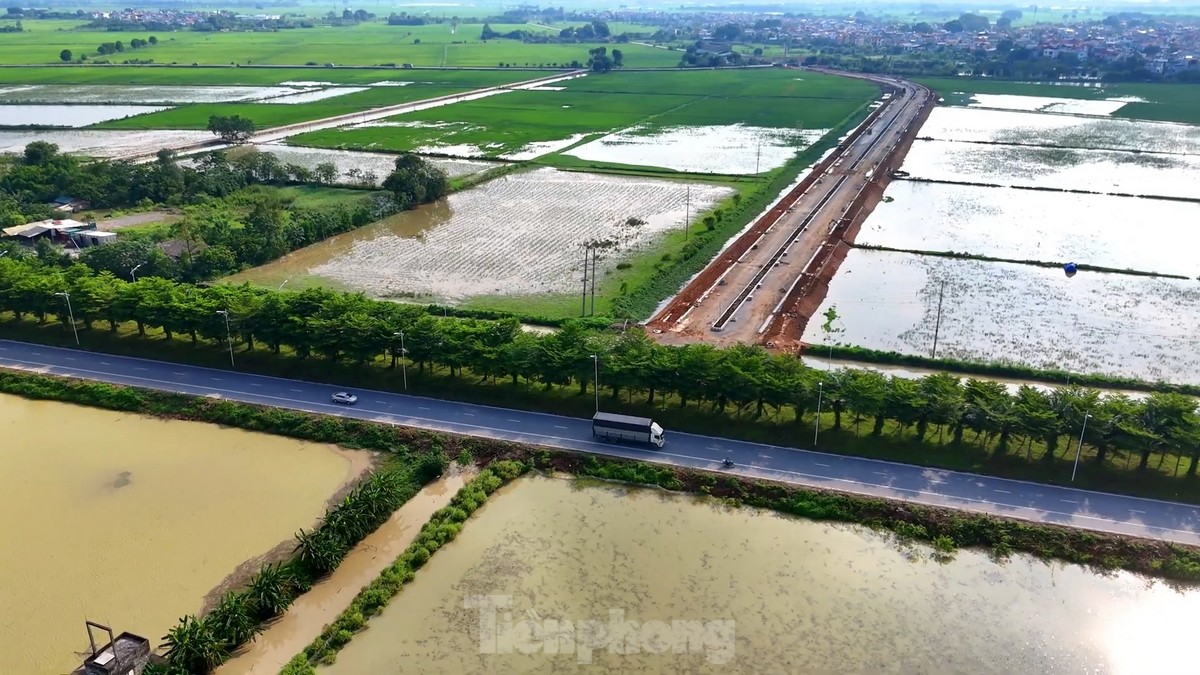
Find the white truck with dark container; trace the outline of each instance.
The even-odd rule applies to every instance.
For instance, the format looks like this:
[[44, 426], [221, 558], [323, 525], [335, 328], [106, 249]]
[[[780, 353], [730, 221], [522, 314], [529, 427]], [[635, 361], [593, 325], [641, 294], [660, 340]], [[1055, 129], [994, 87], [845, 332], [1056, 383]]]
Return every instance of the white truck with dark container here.
[[593, 431], [594, 437], [611, 442], [628, 442], [645, 443], [661, 449], [665, 443], [663, 428], [651, 419], [611, 413], [597, 412], [593, 418]]

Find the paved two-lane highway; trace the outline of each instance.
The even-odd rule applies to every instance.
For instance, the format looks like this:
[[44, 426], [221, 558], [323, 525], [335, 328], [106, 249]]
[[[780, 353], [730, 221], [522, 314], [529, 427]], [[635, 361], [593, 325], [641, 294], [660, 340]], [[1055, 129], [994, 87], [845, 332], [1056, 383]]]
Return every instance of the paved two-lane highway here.
[[[1036, 521], [1200, 545], [1200, 507], [1079, 490], [719, 438], [667, 431], [667, 446], [660, 451], [600, 443], [592, 439], [589, 420], [243, 373], [0, 340], [0, 366], [188, 394], [219, 397], [237, 401], [499, 439], [709, 470], [721, 470], [721, 460], [727, 456], [735, 462], [734, 473], [771, 480]], [[348, 407], [330, 403], [331, 392], [345, 389], [359, 395], [358, 406]]]

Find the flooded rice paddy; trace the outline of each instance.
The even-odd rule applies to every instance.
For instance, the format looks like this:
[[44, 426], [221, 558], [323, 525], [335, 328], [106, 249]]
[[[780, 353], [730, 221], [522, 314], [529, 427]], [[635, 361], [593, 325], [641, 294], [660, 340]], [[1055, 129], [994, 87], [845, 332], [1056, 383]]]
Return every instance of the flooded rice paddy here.
[[368, 90], [370, 87], [337, 87], [310, 91], [302, 91], [297, 93], [276, 97], [262, 101], [263, 103], [280, 104], [294, 104], [309, 103]]
[[[313, 171], [321, 163], [332, 163], [337, 169], [340, 182], [347, 184], [361, 183], [363, 177], [373, 173], [375, 177], [374, 183], [378, 185], [394, 170], [398, 155], [394, 154], [299, 147], [272, 143], [250, 146], [255, 150], [275, 155], [283, 164], [296, 164]], [[452, 178], [473, 174], [495, 167], [496, 163], [479, 161], [431, 158], [426, 158], [427, 162], [445, 171]]]
[[293, 95], [311, 89], [285, 86], [160, 86], [108, 85], [23, 85], [19, 86], [0, 87], [0, 103], [120, 103], [124, 104], [207, 103], [256, 101], [286, 95]]
[[902, 181], [891, 182], [885, 194], [886, 200], [877, 205], [856, 238], [857, 243], [899, 249], [968, 254], [999, 258], [1059, 263], [1073, 262], [1101, 267], [1200, 277], [1200, 262], [1194, 253], [1200, 246], [1200, 204], [1099, 195], [1064, 195], [1059, 193]]
[[1033, 113], [949, 107], [935, 108], [917, 135], [924, 139], [1041, 145], [1065, 147], [1187, 154], [1200, 155], [1200, 127], [1182, 124]]
[[806, 130], [776, 129], [734, 124], [733, 125], [668, 127], [638, 126], [618, 131], [569, 150], [565, 154], [591, 161], [658, 167], [685, 172], [724, 174], [754, 174], [773, 170], [782, 166], [801, 149], [810, 145], [828, 133], [827, 129]]
[[169, 108], [161, 106], [133, 105], [24, 105], [0, 105], [0, 124], [7, 126], [50, 126], [79, 128], [102, 122], [126, 118], [138, 115], [162, 111]]
[[[481, 295], [540, 295], [577, 291], [582, 267], [582, 242], [594, 238], [613, 238], [617, 245], [600, 261], [600, 274], [618, 263], [621, 257], [645, 246], [668, 228], [681, 228], [687, 210], [688, 188], [684, 184], [661, 180], [564, 172], [546, 168], [498, 178], [434, 204], [395, 216], [295, 252], [269, 264], [230, 277], [228, 281], [275, 285], [293, 277], [292, 286], [318, 284], [363, 291], [375, 297], [431, 299], [454, 301]], [[732, 193], [732, 189], [694, 184], [690, 189], [690, 212], [693, 219]], [[626, 226], [632, 216], [646, 221], [644, 226]]]
[[988, 108], [1020, 111], [1105, 116], [1114, 114], [1128, 103], [1143, 101], [1135, 97], [1114, 97], [1100, 100], [1000, 94], [976, 94], [971, 95], [970, 107]]
[[913, 177], [932, 180], [1062, 189], [1109, 193], [1194, 198], [1196, 179], [1200, 174], [1200, 156], [1124, 152], [1104, 150], [969, 144], [938, 140], [919, 140], [914, 143], [901, 168]]
[[38, 140], [57, 144], [61, 152], [101, 158], [122, 157], [134, 154], [151, 154], [162, 148], [178, 147], [213, 140], [213, 135], [206, 131], [158, 130], [135, 131], [126, 130], [58, 130], [54, 131], [0, 131], [0, 153], [21, 153], [28, 144]]
[[338, 488], [368, 467], [368, 454], [199, 423], [160, 420], [128, 414], [0, 395], [0, 473], [5, 479], [0, 495], [0, 652], [0, 672], [25, 675], [52, 675], [76, 668], [87, 645], [84, 618], [145, 636], [155, 644], [185, 614], [199, 612], [209, 594], [242, 564], [289, 540], [297, 529], [312, 526]]
[[[1082, 271], [1069, 279], [1060, 268], [852, 249], [829, 286], [828, 294], [817, 315], [836, 305], [843, 333], [836, 338], [839, 343], [925, 356], [931, 355], [940, 288], [945, 284], [937, 357], [1015, 363], [1037, 368], [1111, 374], [1153, 381], [1200, 384], [1200, 336], [1194, 328], [1200, 324], [1200, 282]], [[810, 321], [802, 338], [807, 342], [826, 342], [820, 322]]]
[[[751, 509], [728, 509], [711, 500], [642, 489], [582, 484], [572, 480], [532, 477], [501, 489], [363, 632], [355, 636], [326, 671], [332, 675], [413, 672], [557, 673], [587, 671], [632, 673], [1110, 673], [1117, 675], [1184, 672], [1187, 651], [1163, 647], [1188, 643], [1189, 619], [1200, 611], [1200, 593], [1183, 593], [1123, 573], [1103, 578], [1076, 566], [1053, 565], [1020, 555], [1001, 563], [978, 551], [959, 551], [952, 561], [937, 561], [925, 547], [899, 545], [887, 536], [858, 527], [818, 523]], [[481, 618], [496, 621], [481, 631]]]

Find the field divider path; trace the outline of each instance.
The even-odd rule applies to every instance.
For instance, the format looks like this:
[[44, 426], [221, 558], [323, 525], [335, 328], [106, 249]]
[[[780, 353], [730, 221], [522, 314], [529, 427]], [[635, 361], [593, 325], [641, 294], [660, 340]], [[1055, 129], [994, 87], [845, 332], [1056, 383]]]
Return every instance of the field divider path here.
[[[314, 120], [265, 129], [252, 136], [245, 144], [256, 144], [274, 142], [299, 134], [376, 121], [400, 114], [483, 98], [512, 91], [522, 90], [586, 76], [588, 71], [576, 70], [509, 84], [493, 86], [426, 99], [387, 106]], [[229, 148], [232, 145], [215, 140], [193, 143], [169, 148], [179, 155], [186, 155]], [[124, 159], [141, 163], [155, 160], [158, 151], [151, 153], [144, 152], [112, 159]]]

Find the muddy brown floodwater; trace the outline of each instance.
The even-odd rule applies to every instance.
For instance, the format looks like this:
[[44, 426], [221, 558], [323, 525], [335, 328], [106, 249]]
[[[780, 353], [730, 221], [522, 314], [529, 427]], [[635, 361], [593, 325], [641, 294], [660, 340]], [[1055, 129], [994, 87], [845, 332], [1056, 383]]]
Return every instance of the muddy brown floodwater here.
[[247, 560], [258, 558], [316, 522], [331, 496], [370, 466], [370, 453], [198, 423], [162, 420], [71, 405], [0, 395], [0, 614], [0, 674], [51, 675], [77, 668], [87, 647], [84, 618], [148, 637], [154, 645], [184, 614], [199, 613], [207, 596]]
[[452, 497], [477, 471], [473, 468], [452, 473], [427, 486], [395, 512], [389, 520], [355, 547], [332, 574], [299, 598], [289, 609], [249, 646], [216, 671], [216, 675], [276, 675], [294, 655], [300, 652], [349, 605], [361, 589], [371, 582], [405, 550], [435, 511], [447, 505]]
[[692, 673], [1062, 673], [1167, 674], [1196, 672], [1187, 651], [1191, 621], [1200, 614], [1200, 592], [1182, 592], [1127, 574], [1099, 576], [1077, 566], [1050, 564], [1020, 555], [999, 563], [982, 552], [960, 551], [951, 561], [937, 560], [929, 548], [900, 545], [891, 538], [860, 527], [825, 524], [747, 508], [731, 509], [707, 498], [534, 476], [501, 489], [470, 521], [456, 540], [439, 551], [395, 600], [341, 651], [335, 664], [321, 671], [330, 675], [433, 673], [685, 672]]

